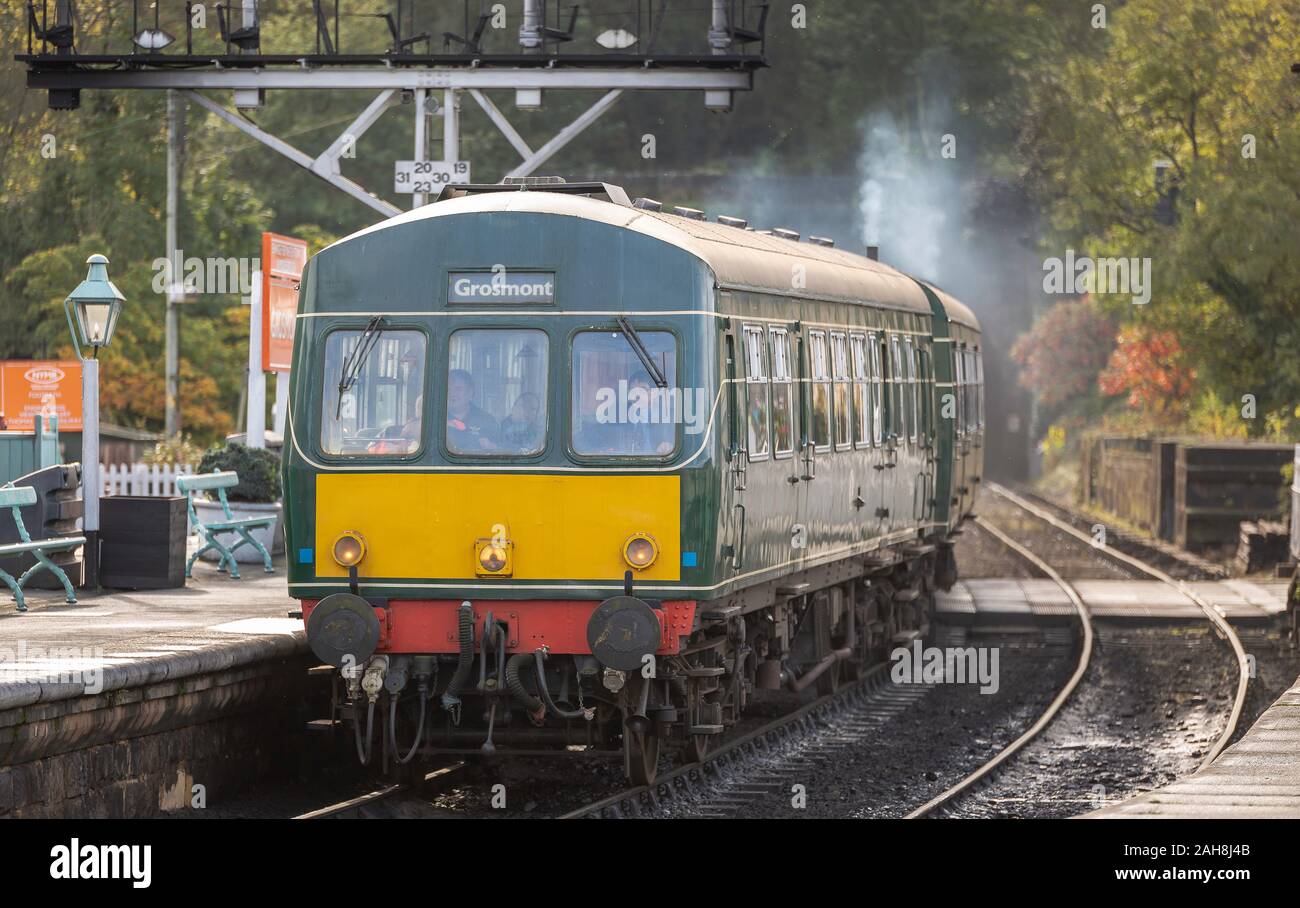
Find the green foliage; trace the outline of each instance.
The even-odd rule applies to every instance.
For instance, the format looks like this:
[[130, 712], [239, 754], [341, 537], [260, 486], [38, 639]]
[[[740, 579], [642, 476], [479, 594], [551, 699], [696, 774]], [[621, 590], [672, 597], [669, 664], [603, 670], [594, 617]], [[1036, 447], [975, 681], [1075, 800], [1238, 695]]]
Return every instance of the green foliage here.
[[199, 463], [205, 452], [202, 447], [195, 443], [189, 435], [184, 434], [175, 439], [161, 441], [151, 450], [143, 455], [141, 459], [143, 463], [158, 465], [182, 465], [193, 466]]
[[239, 477], [239, 483], [227, 491], [228, 500], [266, 503], [278, 501], [281, 496], [280, 457], [265, 449], [255, 449], [235, 442], [210, 448], [203, 456], [198, 467], [198, 473], [209, 473], [215, 471], [235, 471]]
[[[1300, 0], [1228, 0], [1191, 4], [1178, 0], [1135, 0], [1110, 10], [1108, 28], [1098, 29], [1086, 48], [1065, 49], [1060, 67], [1043, 71], [1044, 84], [1035, 92], [1024, 143], [1036, 192], [1049, 208], [1054, 231], [1048, 253], [1058, 255], [1067, 245], [1095, 256], [1151, 257], [1154, 294], [1145, 308], [1111, 296], [1107, 305], [1127, 323], [1143, 325], [1150, 336], [1172, 331], [1196, 372], [1196, 390], [1202, 403], [1195, 425], [1231, 436], [1297, 429], [1295, 418], [1285, 415], [1300, 397], [1300, 358], [1278, 354], [1300, 346], [1300, 320], [1295, 303], [1300, 284], [1300, 256], [1295, 255], [1295, 226], [1300, 217], [1300, 93], [1289, 66], [1300, 57]], [[1158, 220], [1154, 162], [1167, 160], [1177, 194], [1175, 223]], [[1211, 393], [1223, 402], [1254, 394], [1262, 417], [1228, 425], [1221, 404], [1210, 405]]]

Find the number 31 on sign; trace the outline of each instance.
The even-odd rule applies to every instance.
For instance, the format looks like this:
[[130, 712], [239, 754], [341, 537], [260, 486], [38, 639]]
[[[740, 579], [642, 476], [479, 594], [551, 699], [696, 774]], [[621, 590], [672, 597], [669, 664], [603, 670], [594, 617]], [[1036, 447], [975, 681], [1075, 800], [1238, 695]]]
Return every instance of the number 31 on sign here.
[[435, 193], [440, 191], [443, 186], [453, 183], [470, 183], [470, 163], [466, 161], [443, 162], [439, 161], [396, 161], [394, 172], [394, 193]]

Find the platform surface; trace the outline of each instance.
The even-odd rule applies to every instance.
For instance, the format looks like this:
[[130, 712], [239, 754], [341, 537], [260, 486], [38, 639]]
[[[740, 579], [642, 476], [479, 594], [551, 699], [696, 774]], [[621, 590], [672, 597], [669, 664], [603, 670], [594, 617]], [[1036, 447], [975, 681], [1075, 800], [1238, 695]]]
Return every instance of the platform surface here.
[[0, 709], [148, 683], [161, 678], [176, 678], [263, 656], [287, 654], [304, 647], [301, 621], [287, 616], [299, 604], [288, 596], [284, 563], [278, 559], [275, 574], [266, 574], [259, 565], [241, 566], [242, 579], [234, 580], [201, 561], [183, 590], [78, 592], [78, 604], [65, 604], [62, 592], [31, 591], [27, 613], [18, 613], [11, 599], [0, 597]]
[[[939, 618], [977, 623], [1004, 622], [1022, 619], [1073, 617], [1074, 609], [1063, 590], [1051, 579], [975, 579], [957, 582], [951, 591], [937, 593], [936, 607]], [[1070, 581], [1094, 618], [1124, 620], [1205, 620], [1203, 611], [1181, 591], [1159, 581], [1094, 580]], [[1231, 580], [1189, 582], [1184, 585], [1216, 608], [1227, 620], [1241, 622], [1271, 622], [1285, 612], [1286, 581], [1261, 583]]]
[[1084, 815], [1090, 818], [1234, 819], [1300, 818], [1300, 679], [1267, 709], [1240, 740], [1225, 750], [1214, 763], [1188, 777], [1161, 788]]

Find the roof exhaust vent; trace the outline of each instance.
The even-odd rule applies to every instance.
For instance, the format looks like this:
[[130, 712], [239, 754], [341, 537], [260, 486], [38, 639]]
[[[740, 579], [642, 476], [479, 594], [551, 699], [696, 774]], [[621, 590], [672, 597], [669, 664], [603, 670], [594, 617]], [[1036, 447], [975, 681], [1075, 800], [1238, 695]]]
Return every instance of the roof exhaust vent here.
[[748, 224], [746, 219], [723, 215], [719, 215], [716, 219], [718, 223], [722, 225], [740, 229], [746, 229]]
[[657, 212], [662, 211], [662, 203], [657, 200], [641, 197], [634, 200], [632, 204], [634, 208]]
[[700, 210], [681, 206], [675, 206], [672, 210], [673, 214], [693, 220], [705, 220], [706, 216], [704, 212]]
[[810, 235], [808, 239], [809, 242], [820, 246], [833, 248], [835, 244], [834, 240], [825, 236]]
[[866, 255], [870, 260], [877, 261], [879, 260], [879, 249], [878, 245], [868, 245], [866, 248]]
[[774, 236], [775, 232], [770, 229], [760, 229], [755, 231], [753, 231], [759, 234], [769, 236]]
[[772, 232], [775, 236], [797, 242], [800, 238], [799, 232], [786, 228], [774, 228]]

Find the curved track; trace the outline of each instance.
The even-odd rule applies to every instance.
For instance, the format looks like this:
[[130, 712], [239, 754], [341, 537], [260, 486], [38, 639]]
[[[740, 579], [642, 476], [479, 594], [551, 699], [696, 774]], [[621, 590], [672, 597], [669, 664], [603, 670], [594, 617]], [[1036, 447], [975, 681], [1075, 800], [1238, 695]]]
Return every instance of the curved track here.
[[1074, 672], [1048, 707], [1030, 728], [991, 759], [959, 782], [909, 814], [904, 818], [916, 819], [925, 817], [957, 798], [994, 772], [1008, 760], [1032, 741], [1051, 723], [1082, 680], [1090, 664], [1094, 635], [1090, 615], [1074, 588], [1049, 565], [1026, 548], [1013, 540], [999, 529], [981, 518], [975, 517], [976, 523], [1057, 583], [1065, 593], [1077, 611], [1082, 629], [1082, 640], [1079, 659]]
[[1213, 606], [1194, 592], [1187, 583], [1176, 579], [1136, 558], [1110, 547], [1099, 546], [1091, 536], [1066, 523], [1019, 495], [995, 483], [988, 482], [986, 488], [1054, 527], [1099, 549], [1109, 556], [1176, 589], [1201, 609], [1215, 628], [1221, 638], [1228, 642], [1238, 663], [1238, 684], [1228, 722], [1223, 732], [1207, 753], [1201, 769], [1213, 762], [1229, 744], [1234, 734], [1244, 707], [1250, 674], [1249, 661], [1238, 635], [1221, 613]]

